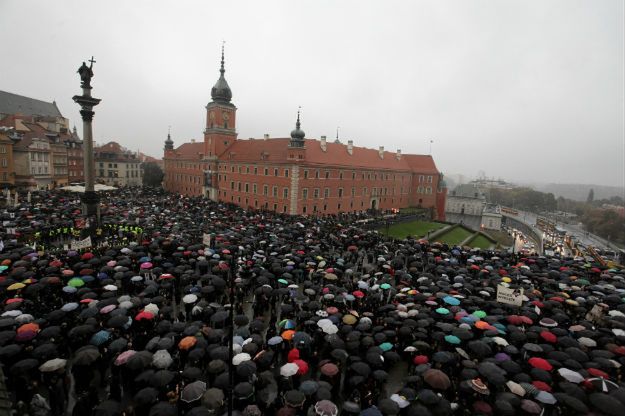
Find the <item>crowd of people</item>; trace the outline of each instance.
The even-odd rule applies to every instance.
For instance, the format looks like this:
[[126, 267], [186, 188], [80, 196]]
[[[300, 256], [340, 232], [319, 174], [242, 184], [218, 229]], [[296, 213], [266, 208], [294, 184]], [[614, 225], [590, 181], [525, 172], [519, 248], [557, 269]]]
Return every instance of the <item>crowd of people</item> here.
[[[300, 217], [246, 209], [201, 198], [185, 198], [154, 190], [118, 190], [103, 196], [100, 227], [88, 221], [76, 224], [81, 205], [75, 193], [38, 192], [14, 206], [1, 207], [4, 232], [0, 234], [0, 360], [7, 390], [16, 415], [125, 415], [148, 416], [253, 415], [326, 416], [349, 415], [625, 415], [625, 397], [622, 366], [625, 362], [625, 273], [580, 259], [526, 255], [503, 250], [479, 250], [412, 238], [396, 240], [360, 226], [367, 214], [315, 217]], [[75, 251], [63, 238], [80, 239], [81, 227], [94, 228], [92, 246]], [[498, 290], [515, 289], [521, 307], [498, 301]]]

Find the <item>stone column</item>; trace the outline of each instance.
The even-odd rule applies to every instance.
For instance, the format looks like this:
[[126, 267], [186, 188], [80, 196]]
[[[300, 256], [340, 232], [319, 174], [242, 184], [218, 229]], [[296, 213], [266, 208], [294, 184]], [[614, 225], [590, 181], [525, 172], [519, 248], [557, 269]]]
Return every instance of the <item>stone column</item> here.
[[94, 113], [93, 107], [99, 104], [101, 100], [91, 96], [91, 90], [90, 81], [93, 74], [91, 68], [94, 62], [92, 57], [91, 63], [91, 67], [87, 67], [83, 61], [83, 66], [78, 71], [81, 75], [82, 83], [81, 85], [83, 94], [74, 96], [73, 100], [81, 106], [80, 114], [83, 120], [83, 143], [84, 163], [85, 191], [81, 198], [83, 205], [83, 214], [87, 217], [95, 217], [96, 224], [100, 224], [99, 205], [99, 197], [95, 191], [94, 184], [95, 167], [93, 149], [92, 122]]

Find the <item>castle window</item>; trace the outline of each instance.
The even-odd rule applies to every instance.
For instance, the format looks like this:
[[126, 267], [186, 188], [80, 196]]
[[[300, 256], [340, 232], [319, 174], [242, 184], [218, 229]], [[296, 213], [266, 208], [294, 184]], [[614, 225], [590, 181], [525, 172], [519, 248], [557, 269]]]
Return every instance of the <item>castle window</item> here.
[[302, 197], [303, 199], [307, 199], [308, 197], [308, 188], [303, 188], [302, 191]]

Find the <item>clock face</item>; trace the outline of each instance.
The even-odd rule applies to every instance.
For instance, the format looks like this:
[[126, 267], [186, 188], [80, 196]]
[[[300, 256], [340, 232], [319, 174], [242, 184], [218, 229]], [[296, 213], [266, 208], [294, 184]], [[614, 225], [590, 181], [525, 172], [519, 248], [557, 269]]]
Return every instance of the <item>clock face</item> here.
[[227, 112], [223, 112], [222, 114], [223, 120], [228, 121], [229, 119], [229, 113]]

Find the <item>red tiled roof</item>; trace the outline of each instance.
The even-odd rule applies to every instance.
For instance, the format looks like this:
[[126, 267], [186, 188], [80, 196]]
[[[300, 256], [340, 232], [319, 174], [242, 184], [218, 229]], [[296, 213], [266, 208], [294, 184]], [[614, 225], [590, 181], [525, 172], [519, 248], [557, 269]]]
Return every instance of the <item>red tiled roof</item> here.
[[[343, 166], [349, 168], [380, 169], [400, 171], [411, 171], [423, 173], [438, 173], [432, 157], [428, 155], [401, 155], [398, 161], [395, 152], [383, 152], [384, 157], [380, 159], [379, 150], [353, 146], [352, 155], [348, 153], [346, 144], [327, 142], [325, 153], [321, 148], [321, 141], [313, 139], [305, 139], [306, 163], [328, 166]], [[261, 153], [267, 154], [265, 161], [287, 162], [289, 138], [276, 138], [272, 139], [237, 140], [219, 157], [223, 160], [244, 161], [250, 162], [261, 160]]]
[[204, 142], [187, 142], [189, 143], [184, 143], [175, 149], [174, 151], [177, 157], [188, 158], [199, 158], [199, 154], [204, 152]]

